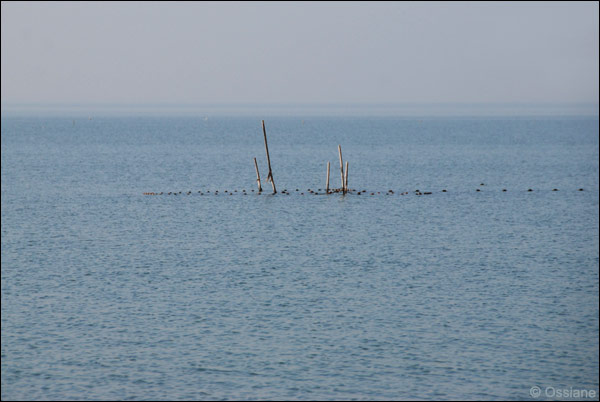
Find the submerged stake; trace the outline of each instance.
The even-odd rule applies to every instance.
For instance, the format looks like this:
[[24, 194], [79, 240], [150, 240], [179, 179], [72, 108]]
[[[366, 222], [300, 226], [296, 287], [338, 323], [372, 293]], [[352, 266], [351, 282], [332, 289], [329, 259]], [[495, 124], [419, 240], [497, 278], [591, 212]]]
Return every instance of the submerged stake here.
[[[327, 167], [327, 172], [326, 187], [326, 191], [329, 192], [329, 187], [330, 169], [330, 163], [328, 160]], [[298, 191], [297, 189], [296, 191]]]
[[266, 130], [264, 120], [262, 120], [262, 126], [264, 137], [265, 146], [266, 150], [266, 154], [268, 163], [269, 172], [267, 178], [268, 183], [270, 181], [272, 185], [274, 194], [277, 193], [275, 184], [273, 178], [269, 154], [267, 141]]
[[346, 161], [345, 173], [344, 184], [344, 191], [343, 189], [344, 194], [346, 194], [348, 190], [348, 161]]
[[[262, 190], [260, 176], [258, 167], [257, 162], [255, 157], [254, 160], [254, 161], [257, 178], [258, 191], [261, 192]], [[254, 191], [253, 189], [252, 191]]]
[[342, 191], [344, 188], [344, 174], [343, 161], [342, 156], [341, 145], [338, 145], [339, 157], [340, 166], [341, 176], [341, 185]]

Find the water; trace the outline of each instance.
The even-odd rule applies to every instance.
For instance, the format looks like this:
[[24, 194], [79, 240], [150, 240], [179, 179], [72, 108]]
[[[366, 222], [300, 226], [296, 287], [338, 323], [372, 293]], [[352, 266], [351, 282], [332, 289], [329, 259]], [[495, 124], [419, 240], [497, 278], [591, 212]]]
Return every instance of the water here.
[[[2, 118], [2, 399], [479, 399], [530, 399], [531, 386], [598, 391], [598, 261], [598, 118], [428, 118], [268, 117], [266, 121], [274, 177], [279, 190], [287, 189], [292, 195], [256, 195], [253, 156], [258, 159], [263, 179], [267, 172], [259, 117], [86, 117]], [[367, 195], [311, 195], [306, 190], [324, 188], [327, 161], [332, 161], [331, 186], [339, 186], [338, 143], [349, 163], [349, 187], [368, 190]], [[144, 192], [183, 192], [177, 195], [143, 196]], [[416, 188], [432, 195], [415, 196]]]

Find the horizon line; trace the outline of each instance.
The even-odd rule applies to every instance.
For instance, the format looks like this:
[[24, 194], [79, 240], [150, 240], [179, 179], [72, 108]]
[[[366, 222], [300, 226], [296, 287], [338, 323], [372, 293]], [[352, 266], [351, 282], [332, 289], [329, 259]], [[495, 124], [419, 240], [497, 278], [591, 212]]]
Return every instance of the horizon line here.
[[151, 113], [169, 115], [188, 115], [193, 114], [216, 115], [279, 114], [302, 115], [334, 115], [409, 116], [488, 116], [492, 117], [503, 116], [582, 116], [599, 117], [599, 103], [593, 102], [460, 102], [453, 103], [445, 102], [382, 102], [378, 103], [368, 102], [287, 102], [261, 103], [235, 102], [201, 103], [149, 102], [145, 103], [107, 102], [60, 102], [50, 103], [40, 102], [18, 103], [1, 102], [0, 107], [2, 115], [23, 115], [94, 114], [114, 115]]
[[509, 106], [520, 105], [543, 106], [599, 106], [599, 101], [558, 102], [514, 101], [484, 102], [475, 101], [471, 102], [366, 102], [321, 101], [257, 102], [244, 102], [240, 101], [222, 102], [179, 102], [169, 101], [147, 102], [102, 101], [65, 101], [57, 102], [35, 101], [21, 101], [17, 102], [7, 101], [0, 101], [0, 105], [5, 106], [74, 106], [78, 105], [85, 106], [111, 106], [115, 105], [122, 106], [246, 106], [250, 107], [263, 106], [322, 106], [326, 105], [333, 106], [369, 106], [373, 107], [390, 106], [472, 106], [476, 105], [487, 106]]

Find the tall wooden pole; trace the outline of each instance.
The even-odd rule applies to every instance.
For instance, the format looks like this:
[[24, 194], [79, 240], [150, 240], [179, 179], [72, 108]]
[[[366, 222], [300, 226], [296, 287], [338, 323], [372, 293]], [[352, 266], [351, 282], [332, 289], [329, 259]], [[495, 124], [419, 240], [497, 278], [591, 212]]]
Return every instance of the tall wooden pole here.
[[329, 193], [329, 187], [330, 169], [330, 162], [328, 162], [327, 165], [327, 172], [326, 189], [326, 193]]
[[258, 190], [259, 193], [262, 192], [261, 182], [260, 178], [259, 171], [257, 163], [256, 158], [254, 158], [254, 161], [257, 178]]
[[341, 145], [338, 145], [339, 157], [340, 166], [341, 176], [341, 188], [343, 191], [344, 185], [344, 172], [342, 156]]
[[348, 161], [346, 161], [345, 172], [345, 176], [344, 191], [344, 195], [348, 190]]
[[262, 120], [262, 127], [263, 131], [267, 158], [269, 171], [268, 174], [267, 179], [268, 183], [270, 181], [272, 185], [274, 194], [277, 193], [275, 184], [273, 179], [271, 166], [270, 161], [269, 152], [268, 148], [266, 132], [264, 120]]

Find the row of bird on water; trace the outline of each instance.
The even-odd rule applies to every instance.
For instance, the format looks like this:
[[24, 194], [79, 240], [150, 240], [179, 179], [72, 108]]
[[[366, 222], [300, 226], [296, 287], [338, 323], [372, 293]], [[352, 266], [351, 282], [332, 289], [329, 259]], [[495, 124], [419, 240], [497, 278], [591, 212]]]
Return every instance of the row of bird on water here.
[[[347, 193], [359, 195], [363, 194], [378, 195], [393, 195], [397, 194], [391, 189], [386, 192], [369, 192], [365, 190], [356, 191], [356, 189], [349, 189], [345, 192]], [[320, 195], [338, 193], [344, 193], [343, 189], [333, 189], [325, 190], [321, 189], [313, 190], [309, 188], [306, 190], [306, 194]], [[190, 195], [194, 192], [190, 191], [184, 192], [180, 191], [178, 192], [144, 192], [143, 195]], [[226, 190], [220, 193], [218, 189], [212, 192], [210, 190], [204, 191], [200, 190], [196, 192], [201, 195], [205, 195], [212, 194], [217, 195], [221, 194], [228, 195], [233, 195], [238, 192], [238, 190], [230, 191]], [[433, 193], [426, 191], [422, 192], [418, 189], [414, 191], [415, 195], [429, 195]], [[289, 195], [292, 193], [285, 189], [280, 193], [284, 195]], [[250, 194], [244, 189], [239, 192], [242, 196]], [[251, 190], [250, 193], [262, 194], [262, 191]], [[299, 189], [294, 190], [301, 195], [305, 195], [305, 193]], [[401, 195], [408, 195], [409, 191], [397, 193]], [[507, 188], [503, 188], [501, 192], [507, 192]], [[529, 188], [527, 192], [533, 192], [533, 189]], [[580, 188], [576, 191], [584, 191], [584, 188]], [[559, 191], [556, 187], [551, 191]], [[448, 192], [444, 188], [441, 192]], [[474, 191], [481, 192], [479, 188]]]

